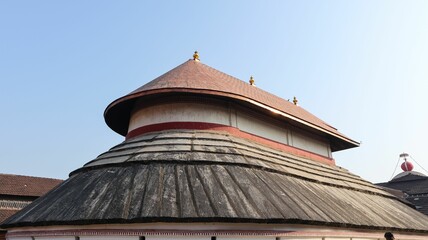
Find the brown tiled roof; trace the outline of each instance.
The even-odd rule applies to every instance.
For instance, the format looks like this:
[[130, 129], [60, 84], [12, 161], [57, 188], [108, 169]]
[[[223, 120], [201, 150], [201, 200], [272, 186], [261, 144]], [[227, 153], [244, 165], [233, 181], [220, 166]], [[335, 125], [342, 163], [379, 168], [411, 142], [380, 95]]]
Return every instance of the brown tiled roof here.
[[20, 210], [16, 209], [0, 209], [0, 224], [5, 220]]
[[56, 179], [26, 176], [5, 174], [0, 174], [0, 195], [25, 196], [38, 197], [44, 194], [62, 182], [62, 180]]
[[297, 106], [292, 103], [236, 78], [226, 74], [197, 61], [189, 60], [164, 74], [127, 95], [111, 103], [107, 108], [105, 112], [105, 118], [108, 125], [115, 131], [122, 135], [126, 135], [128, 127], [129, 117], [133, 102], [137, 98], [145, 97], [156, 94], [168, 93], [175, 92], [214, 95], [245, 102], [257, 107], [277, 112], [284, 117], [298, 123], [328, 134], [345, 143], [338, 150], [354, 147], [359, 145], [358, 143], [340, 133], [334, 128], [301, 107]]

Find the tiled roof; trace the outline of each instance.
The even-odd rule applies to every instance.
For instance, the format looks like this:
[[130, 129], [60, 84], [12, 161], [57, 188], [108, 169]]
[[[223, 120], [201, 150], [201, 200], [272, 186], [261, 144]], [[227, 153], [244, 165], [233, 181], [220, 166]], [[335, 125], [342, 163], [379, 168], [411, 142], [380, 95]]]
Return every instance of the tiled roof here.
[[125, 96], [116, 100], [108, 106], [105, 112], [105, 118], [108, 125], [115, 131], [122, 135], [126, 135], [128, 127], [129, 118], [133, 103], [137, 98], [146, 97], [156, 94], [162, 94], [175, 92], [214, 95], [245, 102], [260, 108], [276, 111], [288, 119], [318, 130], [330, 135], [340, 143], [337, 149], [333, 145], [333, 150], [340, 150], [360, 145], [358, 143], [340, 133], [333, 127], [318, 118], [301, 107], [297, 106], [292, 103], [236, 78], [226, 74], [197, 61], [189, 60]]
[[63, 181], [62, 180], [56, 179], [26, 176], [5, 174], [0, 174], [0, 195], [21, 196], [38, 197], [44, 194]]
[[428, 215], [428, 195], [426, 194], [422, 196], [415, 196], [415, 195], [407, 197], [407, 200], [413, 204], [417, 210], [423, 213], [423, 214]]
[[428, 217], [407, 206], [395, 197], [342, 168], [319, 163], [302, 158], [221, 132], [194, 130], [170, 130], [148, 133], [125, 141], [74, 172], [70, 176], [62, 185], [34, 202], [6, 222], [5, 227], [52, 225], [120, 223], [175, 222], [200, 222], [278, 223], [305, 224], [315, 226], [345, 227], [377, 230], [392, 229], [407, 231], [428, 232]]
[[0, 209], [0, 224], [5, 220], [11, 216], [19, 211], [18, 209]]
[[428, 215], [428, 177], [420, 173], [411, 171], [409, 172], [405, 172], [401, 173], [388, 182], [375, 184], [380, 186], [389, 188], [399, 190], [405, 193], [405, 199], [411, 203], [415, 206], [417, 210], [427, 215]]
[[390, 183], [403, 182], [411, 181], [416, 180], [423, 180], [428, 179], [428, 177], [425, 175], [419, 172], [413, 171], [407, 171], [398, 174], [391, 180], [389, 181]]
[[388, 182], [382, 183], [378, 183], [377, 185], [394, 189], [400, 190], [410, 195], [424, 194], [428, 194], [428, 177], [426, 176], [422, 176], [418, 174], [412, 174], [412, 172], [406, 172], [403, 176], [399, 178], [395, 178]]

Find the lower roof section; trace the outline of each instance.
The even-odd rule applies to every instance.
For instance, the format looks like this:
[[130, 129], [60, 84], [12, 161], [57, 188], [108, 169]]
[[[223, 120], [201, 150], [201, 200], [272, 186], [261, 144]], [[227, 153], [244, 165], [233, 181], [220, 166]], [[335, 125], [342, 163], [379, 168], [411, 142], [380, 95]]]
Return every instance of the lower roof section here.
[[146, 134], [124, 142], [73, 173], [70, 178], [46, 195], [38, 199], [5, 222], [3, 226], [8, 228], [34, 226], [146, 223], [158, 222], [169, 223], [246, 223], [269, 224], [302, 224], [313, 226], [352, 228], [371, 230], [391, 229], [401, 231], [428, 233], [428, 217], [409, 207], [384, 191], [339, 167], [323, 164], [301, 158], [220, 132], [189, 130], [177, 130]]
[[[277, 141], [248, 132], [243, 131], [238, 128], [220, 124], [201, 122], [163, 122], [165, 123], [154, 124], [143, 126], [130, 131], [126, 137], [127, 141], [137, 137], [140, 135], [145, 134], [150, 136], [150, 132], [156, 132], [168, 130], [201, 130], [226, 133], [230, 136], [237, 138], [249, 140], [249, 141], [286, 152], [303, 158], [312, 160], [331, 165], [336, 164], [333, 158], [326, 156], [327, 154], [331, 154], [327, 145], [320, 142], [313, 141], [308, 141], [308, 137], [300, 137], [298, 132], [291, 133], [288, 135], [281, 135], [282, 140], [286, 139], [286, 141]], [[300, 148], [287, 144], [289, 142], [301, 142], [300, 146], [307, 149]], [[324, 151], [325, 155], [315, 153], [316, 149], [322, 152]], [[94, 161], [96, 161], [105, 157], [101, 156]], [[263, 129], [259, 131], [265, 131], [269, 129]], [[185, 139], [189, 140], [188, 135]], [[230, 139], [221, 139], [225, 141]], [[190, 141], [188, 141], [188, 145], [190, 146]], [[174, 142], [170, 141], [169, 145]], [[200, 145], [198, 144], [191, 143], [194, 145]], [[252, 147], [253, 148], [259, 148], [257, 147]]]
[[305, 224], [323, 226], [342, 226], [358, 228], [377, 229], [387, 228], [420, 231], [428, 231], [427, 217], [394, 199], [348, 189], [333, 187], [263, 170], [240, 166], [204, 164], [188, 164], [154, 163], [102, 168], [77, 174], [68, 180], [60, 187], [35, 202], [5, 222], [5, 227], [52, 225], [82, 225], [89, 224], [163, 222], [225, 222], [248, 223], [280, 223]]

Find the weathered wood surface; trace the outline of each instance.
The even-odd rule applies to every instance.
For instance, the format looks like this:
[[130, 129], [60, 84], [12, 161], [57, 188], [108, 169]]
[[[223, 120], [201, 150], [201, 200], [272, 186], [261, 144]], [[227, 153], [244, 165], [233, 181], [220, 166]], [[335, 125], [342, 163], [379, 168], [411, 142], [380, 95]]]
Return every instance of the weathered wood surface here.
[[224, 133], [203, 131], [182, 130], [178, 131], [170, 131], [147, 134], [118, 145], [87, 164], [83, 167], [93, 167], [101, 165], [140, 161], [183, 161], [187, 162], [191, 161], [206, 162], [231, 163], [253, 166], [279, 172], [313, 181], [322, 182], [326, 184], [335, 185], [348, 188], [354, 188], [364, 191], [369, 191], [380, 194], [387, 194], [376, 186], [351, 173], [345, 169], [335, 166], [330, 166], [263, 146], [254, 142], [238, 138]]
[[409, 207], [376, 187], [343, 169], [299, 158], [224, 134], [202, 131], [173, 131], [153, 134], [118, 145], [74, 173], [59, 187], [35, 201], [22, 211], [5, 222], [3, 227], [73, 224], [156, 222], [222, 222], [289, 223], [373, 229], [399, 229], [410, 231], [428, 232], [428, 217]]
[[428, 216], [428, 177], [420, 173], [413, 171], [409, 172], [404, 172], [397, 176], [389, 182], [381, 183], [376, 184], [376, 185], [388, 188], [393, 189], [399, 190], [407, 194], [406, 195], [405, 199], [416, 206], [418, 210]]

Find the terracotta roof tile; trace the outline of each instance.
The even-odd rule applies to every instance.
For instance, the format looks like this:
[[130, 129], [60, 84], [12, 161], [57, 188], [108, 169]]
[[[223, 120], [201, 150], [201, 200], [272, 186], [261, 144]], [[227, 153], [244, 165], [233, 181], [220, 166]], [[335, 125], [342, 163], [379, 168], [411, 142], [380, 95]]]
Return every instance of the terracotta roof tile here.
[[0, 195], [23, 196], [27, 196], [38, 197], [44, 194], [62, 182], [62, 180], [56, 179], [26, 176], [14, 175], [4, 174], [0, 174]]
[[[328, 134], [347, 142], [352, 147], [358, 146], [358, 143], [338, 132], [337, 129], [331, 126], [299, 106], [297, 106], [290, 102], [240, 80], [217, 70], [197, 61], [189, 60], [184, 63], [144, 85], [127, 95], [118, 99], [109, 105], [105, 112], [106, 123], [115, 131], [125, 136], [126, 134], [128, 119], [117, 122], [118, 120], [114, 118], [119, 114], [110, 114], [112, 108], [121, 107], [120, 105], [140, 97], [163, 92], [184, 92], [203, 93], [211, 95], [225, 96], [230, 98], [248, 102], [263, 108], [270, 108], [280, 112], [294, 121], [298, 121], [313, 128], [318, 128]], [[127, 114], [121, 114], [122, 116]]]
[[14, 214], [20, 210], [14, 209], [13, 210], [7, 209], [0, 209], [0, 224], [8, 218]]

